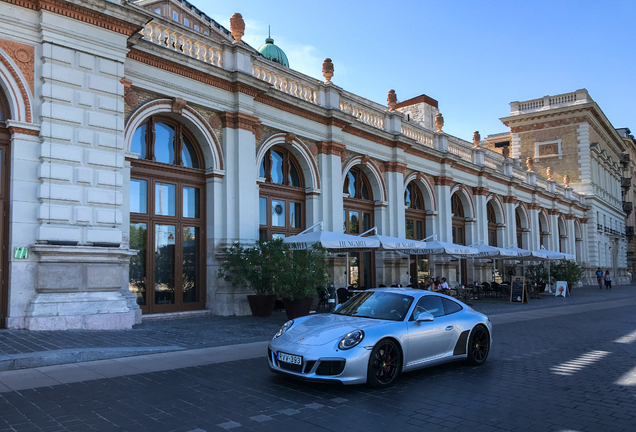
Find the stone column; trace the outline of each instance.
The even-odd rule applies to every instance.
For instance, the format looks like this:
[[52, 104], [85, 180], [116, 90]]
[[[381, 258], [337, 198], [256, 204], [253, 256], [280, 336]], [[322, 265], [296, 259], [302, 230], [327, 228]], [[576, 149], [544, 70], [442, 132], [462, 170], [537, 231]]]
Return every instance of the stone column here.
[[443, 176], [433, 176], [435, 194], [437, 201], [437, 212], [438, 210], [437, 226], [435, 231], [438, 240], [443, 241], [452, 242], [452, 218], [451, 195], [450, 191], [453, 180], [451, 177]]
[[559, 244], [560, 240], [558, 226], [558, 219], [559, 211], [556, 209], [548, 209], [548, 215], [550, 223], [549, 245], [550, 246], [546, 245], [546, 249], [559, 252]]
[[405, 214], [404, 195], [405, 191], [404, 180], [404, 172], [406, 164], [398, 162], [384, 162], [385, 174], [385, 179], [387, 191], [387, 223], [385, 224], [386, 230], [380, 233], [386, 235], [404, 238], [406, 234], [405, 231]]
[[473, 197], [475, 208], [475, 217], [476, 221], [474, 229], [475, 233], [475, 241], [483, 240], [484, 244], [488, 245], [488, 229], [487, 206], [487, 196], [490, 189], [483, 187], [473, 187]]
[[567, 231], [566, 248], [565, 253], [576, 254], [576, 245], [575, 230], [575, 226], [574, 222], [575, 216], [573, 215], [565, 215]]
[[241, 112], [223, 112], [220, 116], [222, 124], [222, 134], [225, 168], [223, 206], [214, 210], [224, 214], [225, 232], [222, 236], [222, 243], [230, 244], [236, 241], [243, 243], [251, 243], [258, 239], [259, 214], [258, 197], [258, 191], [256, 187], [257, 177], [254, 126], [258, 122], [257, 118]]
[[337, 142], [331, 141], [322, 141], [316, 143], [318, 151], [318, 166], [321, 183], [321, 196], [318, 221], [324, 221], [323, 229], [336, 232], [342, 232], [343, 222], [343, 188], [342, 157], [344, 156], [345, 146]]
[[525, 249], [532, 250], [536, 250], [540, 248], [541, 242], [540, 244], [541, 233], [539, 219], [539, 214], [540, 204], [536, 203], [528, 204], [528, 212], [530, 235], [530, 244], [524, 246]]
[[[503, 235], [504, 244], [503, 247], [508, 246], [517, 242], [516, 235], [516, 220], [515, 216], [517, 197], [513, 196], [504, 196], [503, 199], [503, 209], [505, 217], [506, 225]], [[516, 246], [521, 247], [520, 244]]]

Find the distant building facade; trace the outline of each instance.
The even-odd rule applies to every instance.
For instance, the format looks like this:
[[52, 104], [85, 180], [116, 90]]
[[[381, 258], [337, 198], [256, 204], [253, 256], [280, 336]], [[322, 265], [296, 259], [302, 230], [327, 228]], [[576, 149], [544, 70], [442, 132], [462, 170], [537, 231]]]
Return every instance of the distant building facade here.
[[[627, 280], [625, 217], [620, 185], [620, 159], [627, 145], [584, 90], [554, 97], [556, 103], [513, 103], [510, 116], [503, 119], [511, 133], [481, 140], [477, 132], [471, 143], [445, 133], [437, 101], [424, 95], [399, 103], [394, 91], [389, 93], [386, 107], [337, 87], [331, 61], [323, 63], [324, 82], [285, 67], [280, 51], [267, 44], [260, 52], [241, 41], [245, 28], [241, 15], [228, 16], [230, 31], [185, 1], [92, 2], [27, 0], [0, 2], [0, 142], [3, 219], [0, 318], [6, 327], [33, 329], [128, 329], [145, 314], [209, 309], [219, 315], [248, 314], [245, 288], [229, 286], [216, 276], [223, 248], [235, 242], [252, 243], [258, 239], [294, 235], [322, 220], [324, 229], [359, 234], [375, 226], [379, 234], [420, 239], [435, 235], [439, 240], [468, 245], [481, 241], [499, 247], [545, 248], [574, 254], [590, 276], [597, 266], [612, 268], [619, 283]], [[330, 277], [335, 286], [371, 286], [417, 283], [427, 276], [443, 276], [456, 285], [483, 282], [512, 270], [523, 273], [523, 264], [479, 259], [462, 260], [381, 252], [362, 252], [330, 257]], [[526, 169], [526, 156], [534, 160], [533, 170]], [[562, 177], [567, 174], [571, 184], [564, 187]]]

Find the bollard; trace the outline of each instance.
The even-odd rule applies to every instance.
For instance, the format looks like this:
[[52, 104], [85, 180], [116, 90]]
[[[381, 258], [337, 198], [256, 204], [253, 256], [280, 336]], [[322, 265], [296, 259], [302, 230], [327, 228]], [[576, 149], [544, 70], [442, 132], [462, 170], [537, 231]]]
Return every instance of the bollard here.
[[333, 284], [333, 283], [329, 285], [328, 289], [329, 299], [328, 297], [329, 308], [329, 312], [332, 313], [335, 311], [336, 297], [336, 290]]

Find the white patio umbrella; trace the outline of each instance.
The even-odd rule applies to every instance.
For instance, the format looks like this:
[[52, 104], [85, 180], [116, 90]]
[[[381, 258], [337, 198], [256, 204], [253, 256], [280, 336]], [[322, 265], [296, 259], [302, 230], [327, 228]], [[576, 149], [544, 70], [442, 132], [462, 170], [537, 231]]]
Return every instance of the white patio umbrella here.
[[303, 233], [285, 238], [282, 243], [288, 244], [292, 250], [298, 250], [311, 249], [315, 244], [319, 244], [330, 252], [345, 252], [374, 250], [380, 248], [380, 240], [368, 237], [361, 237], [330, 231], [319, 230], [314, 232]]
[[[536, 260], [545, 261], [573, 260], [577, 257], [575, 255], [559, 252], [548, 250], [543, 246], [538, 250], [532, 251], [533, 255], [537, 257]], [[550, 286], [549, 291], [551, 294], [551, 282], [550, 284], [551, 276], [551, 267], [552, 266], [548, 265], [548, 282]]]
[[[423, 246], [423, 242], [420, 240], [416, 240], [380, 235], [376, 234], [372, 236], [363, 237], [369, 239], [377, 239], [380, 243], [380, 250], [389, 251], [404, 252], [413, 254], [417, 254], [418, 249]], [[424, 254], [428, 252], [424, 252], [420, 254]]]
[[477, 248], [468, 246], [458, 245], [456, 244], [435, 240], [431, 241], [422, 241], [423, 245], [418, 246], [416, 250], [420, 251], [419, 254], [431, 254], [446, 255], [464, 257], [476, 256], [479, 252]]
[[519, 252], [511, 249], [501, 248], [483, 244], [473, 245], [478, 251], [478, 252], [475, 258], [479, 258], [483, 257], [504, 259], [511, 258], [517, 258], [521, 256]]
[[[284, 244], [288, 244], [291, 250], [300, 250], [311, 249], [314, 245], [319, 244], [330, 252], [346, 252], [346, 263], [347, 285], [349, 282], [349, 252], [356, 252], [376, 250], [380, 247], [380, 240], [371, 238], [355, 236], [347, 234], [322, 230], [323, 222], [318, 222], [299, 234], [294, 236], [286, 237], [283, 241]], [[312, 232], [307, 232], [317, 226], [320, 226], [321, 230]]]

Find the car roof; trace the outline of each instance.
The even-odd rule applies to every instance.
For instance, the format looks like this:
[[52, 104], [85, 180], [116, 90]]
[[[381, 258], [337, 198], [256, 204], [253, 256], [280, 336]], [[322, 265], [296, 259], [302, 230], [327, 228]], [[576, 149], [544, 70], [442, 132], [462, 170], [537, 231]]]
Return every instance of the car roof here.
[[413, 295], [429, 293], [432, 294], [432, 292], [424, 290], [412, 288], [392, 287], [383, 287], [379, 288], [371, 288], [364, 291], [375, 291], [388, 292], [407, 295]]

